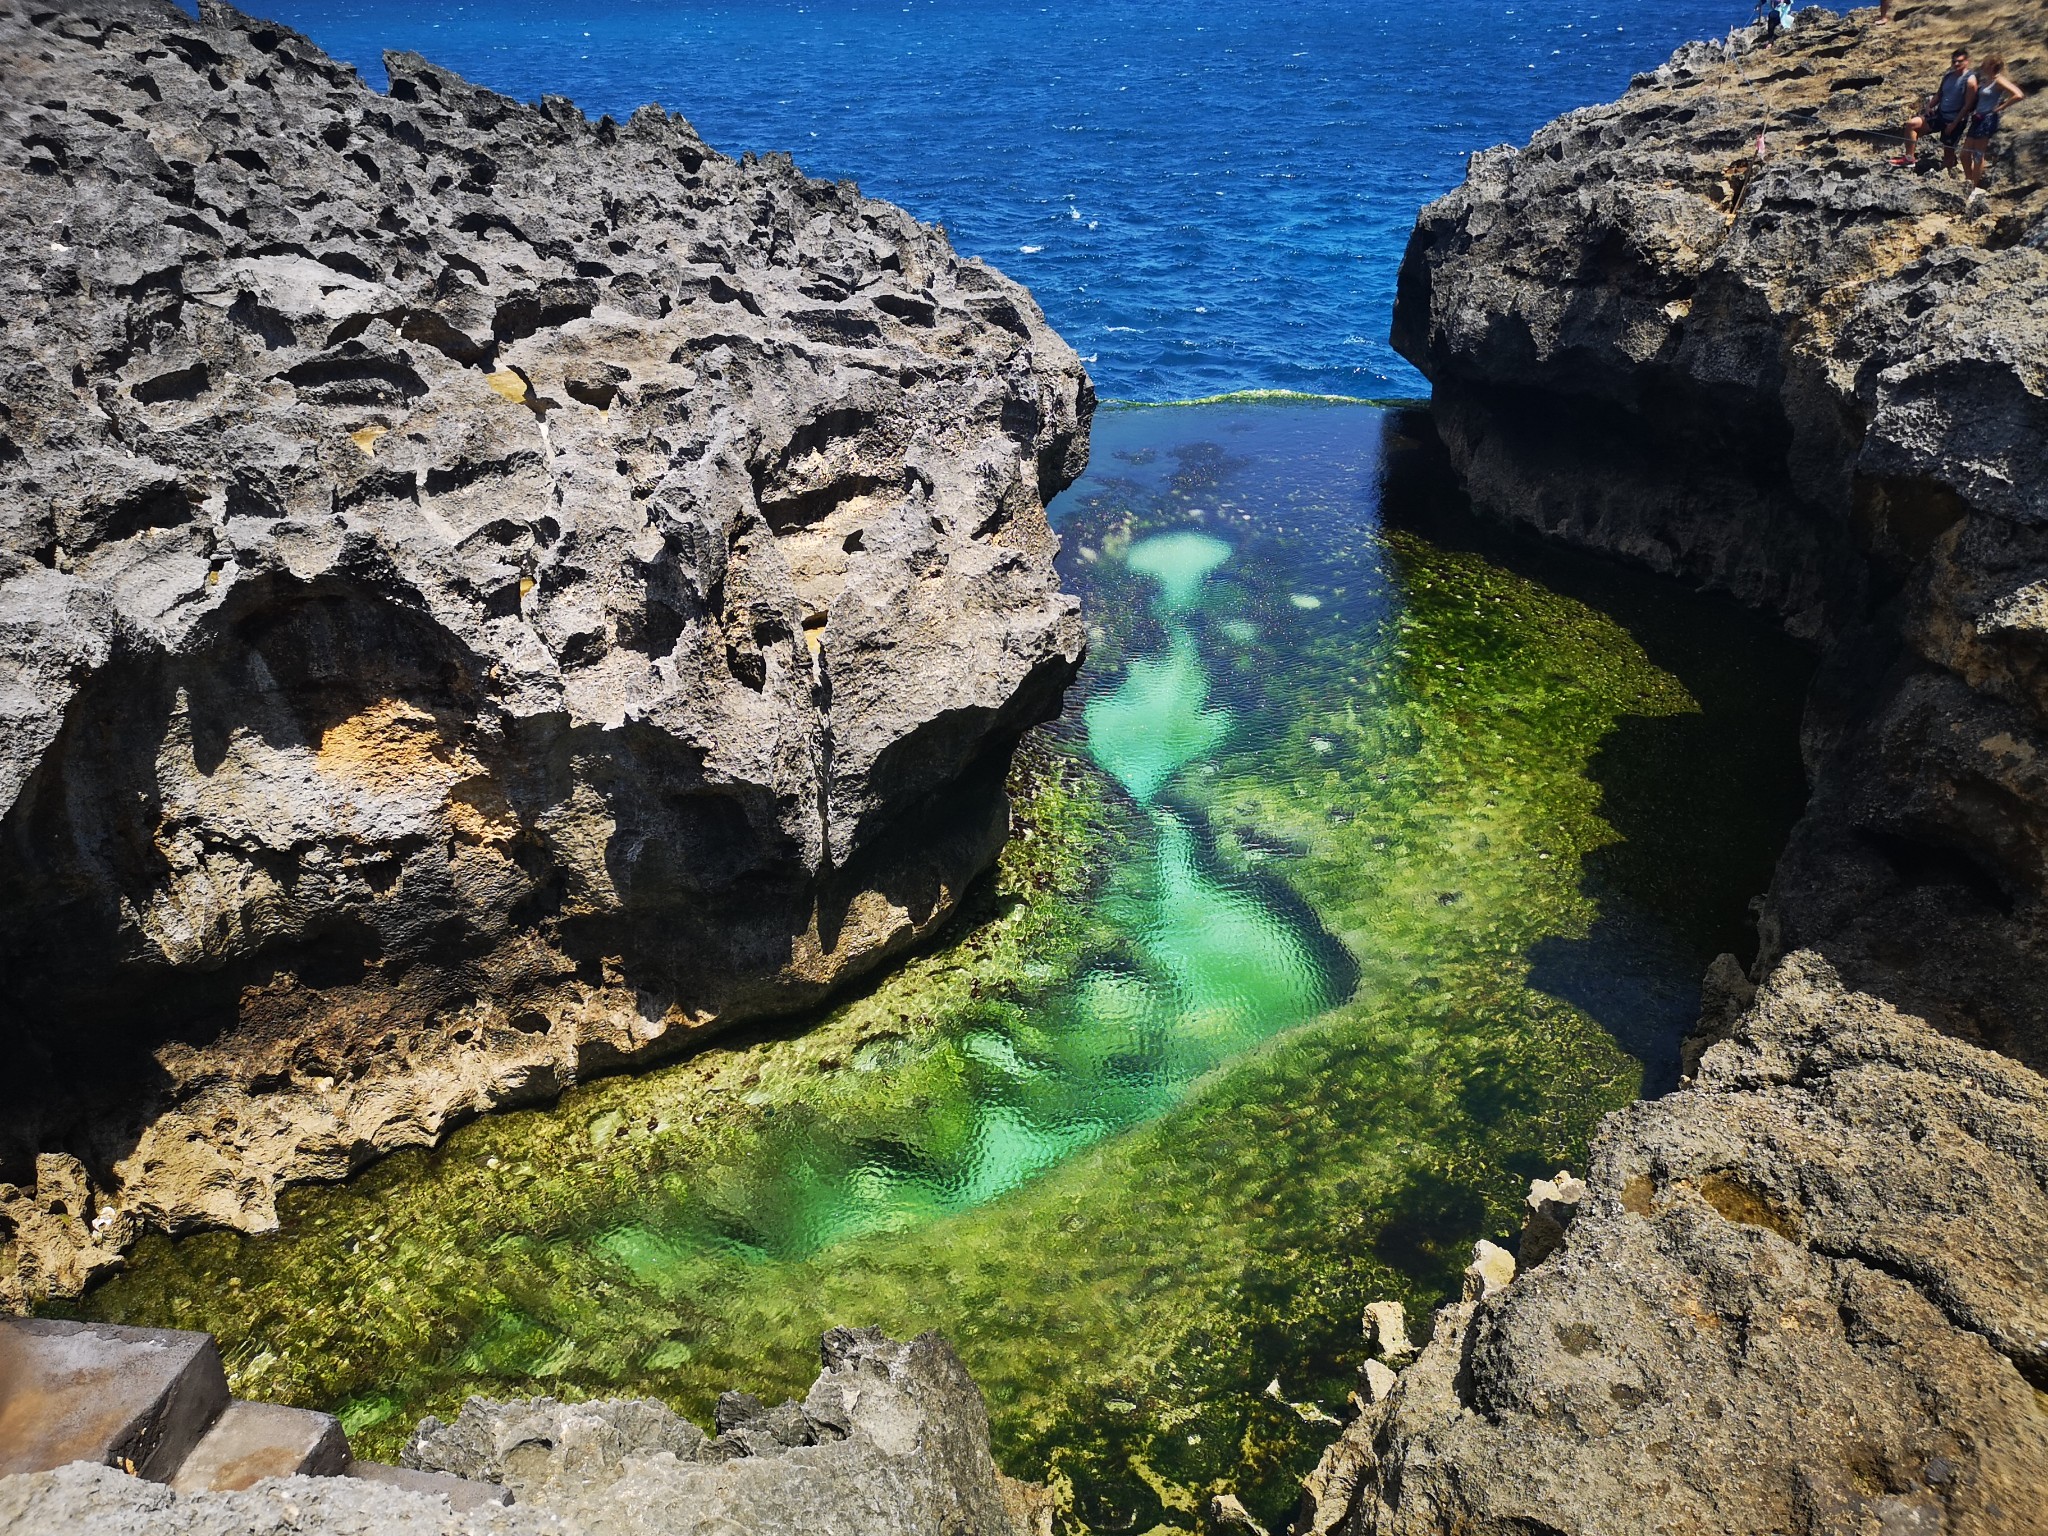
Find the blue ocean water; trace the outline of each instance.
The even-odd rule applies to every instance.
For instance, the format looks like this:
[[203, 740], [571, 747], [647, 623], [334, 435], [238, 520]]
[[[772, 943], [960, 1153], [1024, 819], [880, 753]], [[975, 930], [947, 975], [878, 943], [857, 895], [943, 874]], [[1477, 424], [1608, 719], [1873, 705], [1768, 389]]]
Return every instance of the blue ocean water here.
[[1742, 0], [1243, 0], [1227, 5], [1145, 0], [606, 0], [243, 0], [245, 7], [292, 25], [381, 85], [384, 48], [414, 49], [478, 82], [524, 99], [567, 94], [593, 116], [658, 100], [724, 152], [787, 150], [810, 175], [849, 179], [946, 227], [957, 247], [1028, 283], [1054, 324], [1085, 356], [1103, 397], [1156, 402], [1257, 388], [1379, 397], [1421, 394], [1424, 382], [1386, 343], [1396, 268], [1417, 207], [1458, 183], [1470, 151], [1525, 137], [1560, 110], [1612, 97], [1678, 44], [1748, 19]]

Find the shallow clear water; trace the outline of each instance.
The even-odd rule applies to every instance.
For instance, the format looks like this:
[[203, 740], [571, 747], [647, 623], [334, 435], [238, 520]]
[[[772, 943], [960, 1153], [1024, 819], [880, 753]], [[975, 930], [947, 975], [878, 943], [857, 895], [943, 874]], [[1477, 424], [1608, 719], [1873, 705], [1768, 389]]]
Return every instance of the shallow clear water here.
[[1526, 137], [1557, 112], [1612, 97], [1679, 43], [1749, 19], [1748, 0], [1457, 0], [1361, 5], [1349, 0], [1240, 0], [1228, 6], [1130, 0], [1055, 5], [1009, 0], [251, 0], [251, 8], [294, 26], [380, 83], [382, 50], [407, 47], [520, 99], [568, 94], [594, 116], [660, 100], [726, 152], [788, 150], [808, 174], [848, 179], [947, 227], [958, 247], [1027, 282], [1056, 327], [1087, 358], [1103, 397], [1157, 401], [1260, 388], [1384, 397], [1421, 394], [1422, 381], [1385, 343], [1396, 269], [1417, 206], [1457, 184], [1470, 151]]
[[437, 1151], [396, 1156], [345, 1186], [289, 1193], [281, 1233], [145, 1242], [131, 1270], [88, 1298], [93, 1315], [215, 1330], [239, 1392], [338, 1410], [364, 1453], [390, 1453], [420, 1413], [451, 1410], [465, 1393], [660, 1394], [702, 1419], [721, 1388], [800, 1392], [815, 1369], [816, 1336], [836, 1322], [945, 1330], [989, 1395], [999, 1457], [1013, 1474], [1051, 1479], [1072, 1526], [1193, 1528], [1208, 1493], [1227, 1483], [1272, 1523], [1330, 1432], [1292, 1404], [1340, 1413], [1361, 1355], [1359, 1309], [1385, 1295], [1426, 1307], [1446, 1294], [1476, 1236], [1509, 1236], [1526, 1178], [1578, 1160], [1597, 1117], [1668, 1071], [1707, 958], [1743, 942], [1744, 913], [1800, 800], [1793, 732], [1803, 669], [1781, 641], [1744, 617], [1587, 562], [1496, 543], [1460, 511], [1415, 416], [1355, 406], [1236, 405], [1105, 412], [1090, 473], [1054, 510], [1093, 630], [1090, 668], [1018, 785], [1026, 828], [941, 943], [829, 1013], [464, 1129]]

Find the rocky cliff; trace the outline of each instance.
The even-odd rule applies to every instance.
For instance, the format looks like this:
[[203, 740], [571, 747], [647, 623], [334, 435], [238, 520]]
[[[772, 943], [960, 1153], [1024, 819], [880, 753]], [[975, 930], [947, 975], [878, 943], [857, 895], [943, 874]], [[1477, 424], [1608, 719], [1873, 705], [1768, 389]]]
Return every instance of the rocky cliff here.
[[1787, 38], [1690, 45], [1611, 105], [1569, 113], [1516, 149], [1475, 155], [1465, 185], [1422, 213], [1402, 268], [1394, 340], [1432, 379], [1438, 425], [1476, 503], [1495, 514], [1772, 609], [1824, 653], [1803, 733], [1812, 797], [1762, 908], [1762, 950], [1752, 976], [1719, 962], [1682, 1091], [1610, 1120], [1595, 1145], [1586, 1200], [1560, 1248], [1505, 1288], [1481, 1275], [1414, 1366], [1368, 1385], [1375, 1400], [1327, 1459], [1304, 1510], [1304, 1530], [1364, 1532], [2048, 1532], [2048, 983], [2048, 111], [2037, 97], [2008, 114], [1981, 194], [1941, 172], [1937, 144], [1913, 168], [1889, 165], [1907, 100], [1931, 88], [1955, 46], [2002, 51], [2029, 91], [2048, 90], [2048, 12], [2033, 0], [1907, 6], [1895, 25], [1808, 10]]
[[1556, 1250], [1545, 1254], [1525, 1231], [1520, 1275], [1474, 1273], [1466, 1300], [1439, 1312], [1430, 1344], [1398, 1375], [1373, 1362], [1370, 1402], [1323, 1459], [1295, 1536], [1663, 1532], [1705, 1536], [1934, 1532], [2040, 1534], [2048, 1523], [2048, 1299], [2048, 1081], [2006, 1057], [1954, 1039], [1870, 995], [1849, 992], [1817, 954], [1785, 958], [1684, 1087], [1610, 1118], [1596, 1141], [1584, 1192]]
[[1770, 608], [1828, 652], [1804, 740], [1814, 804], [1780, 872], [1765, 921], [1767, 953], [1816, 946], [1844, 971], [1952, 1030], [2040, 1065], [2048, 1063], [2048, 992], [2023, 980], [2040, 976], [2036, 908], [2048, 879], [2048, 784], [2034, 750], [2048, 712], [2048, 318], [2048, 114], [2036, 99], [2008, 114], [1983, 195], [1940, 173], [1932, 149], [1917, 169], [1888, 165], [1907, 99], [1932, 87], [1955, 44], [2004, 49], [2019, 80], [2048, 87], [2048, 12], [2026, 1], [1918, 6], [1893, 27], [1813, 12], [1773, 47], [1692, 45], [1612, 105], [1569, 113], [1516, 149], [1475, 155], [1465, 186], [1423, 212], [1403, 263], [1393, 337], [1431, 378], [1439, 426], [1477, 503], [1497, 513]]
[[382, 95], [294, 33], [206, 0], [196, 21], [163, 0], [0, 4], [0, 1038], [0, 1305], [75, 1290], [142, 1229], [271, 1222], [280, 1181], [337, 1175], [481, 1110], [547, 1096], [577, 1077], [677, 1048], [730, 1021], [800, 1007], [934, 929], [1006, 838], [1005, 770], [1020, 733], [1055, 711], [1084, 646], [1075, 603], [1058, 589], [1044, 505], [1084, 464], [1091, 386], [1024, 291], [893, 207], [803, 176], [782, 156], [731, 162], [658, 107], [592, 122], [562, 98], [521, 105], [400, 54]]

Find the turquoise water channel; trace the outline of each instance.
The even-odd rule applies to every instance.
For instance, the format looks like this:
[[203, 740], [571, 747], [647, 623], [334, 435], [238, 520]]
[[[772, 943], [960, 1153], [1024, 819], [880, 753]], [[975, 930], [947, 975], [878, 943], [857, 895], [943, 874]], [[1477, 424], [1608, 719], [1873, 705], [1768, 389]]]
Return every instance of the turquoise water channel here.
[[1060, 722], [1028, 743], [1014, 781], [1019, 835], [940, 941], [824, 1014], [742, 1034], [666, 1068], [580, 1086], [550, 1107], [489, 1118], [340, 1185], [291, 1191], [278, 1233], [151, 1240], [84, 1307], [100, 1318], [213, 1329], [239, 1392], [339, 1411], [361, 1454], [391, 1454], [422, 1413], [451, 1411], [465, 1394], [659, 1395], [703, 1420], [720, 1389], [800, 1394], [815, 1370], [817, 1335], [837, 1323], [945, 1331], [984, 1388], [1005, 1470], [1052, 1484], [1065, 1530], [1197, 1529], [1208, 1496], [1229, 1486], [1269, 1525], [1283, 1519], [1356, 1380], [1364, 1303], [1392, 1295], [1421, 1312], [1451, 1290], [1474, 1238], [1509, 1238], [1528, 1177], [1581, 1161], [1600, 1114], [1667, 1080], [1708, 959], [1748, 943], [1746, 912], [1801, 801], [1795, 729], [1805, 662], [1753, 620], [1628, 573], [1501, 540], [1462, 509], [1423, 416], [1362, 406], [1262, 403], [1103, 412], [1089, 474], [1055, 508], [1065, 580], [1082, 595], [1092, 656]]

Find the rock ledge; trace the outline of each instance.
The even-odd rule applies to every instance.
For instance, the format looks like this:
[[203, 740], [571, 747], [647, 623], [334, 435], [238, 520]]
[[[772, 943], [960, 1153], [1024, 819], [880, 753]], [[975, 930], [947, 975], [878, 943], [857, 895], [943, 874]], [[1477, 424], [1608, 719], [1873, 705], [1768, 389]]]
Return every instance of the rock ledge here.
[[1772, 609], [1824, 651], [1802, 735], [1812, 797], [1766, 899], [1755, 969], [1724, 956], [1709, 973], [1682, 1089], [1607, 1119], [1582, 1190], [1534, 1190], [1520, 1276], [1471, 1288], [1406, 1370], [1375, 1361], [1368, 1403], [1309, 1483], [1298, 1533], [1553, 1533], [2048, 1533], [2048, 858], [2048, 605], [2048, 116], [2035, 99], [2007, 116], [1984, 195], [1938, 173], [1938, 147], [1916, 169], [1888, 165], [1902, 101], [1932, 85], [1956, 44], [2001, 49], [2031, 93], [2048, 86], [2048, 12], [2029, 0], [1905, 7], [1896, 25], [1806, 10], [1788, 38], [1688, 45], [1616, 103], [1566, 114], [1528, 144], [1475, 155], [1464, 187], [1422, 212], [1401, 273], [1394, 340], [1433, 379], [1437, 424], [1477, 504], [1494, 514]]

